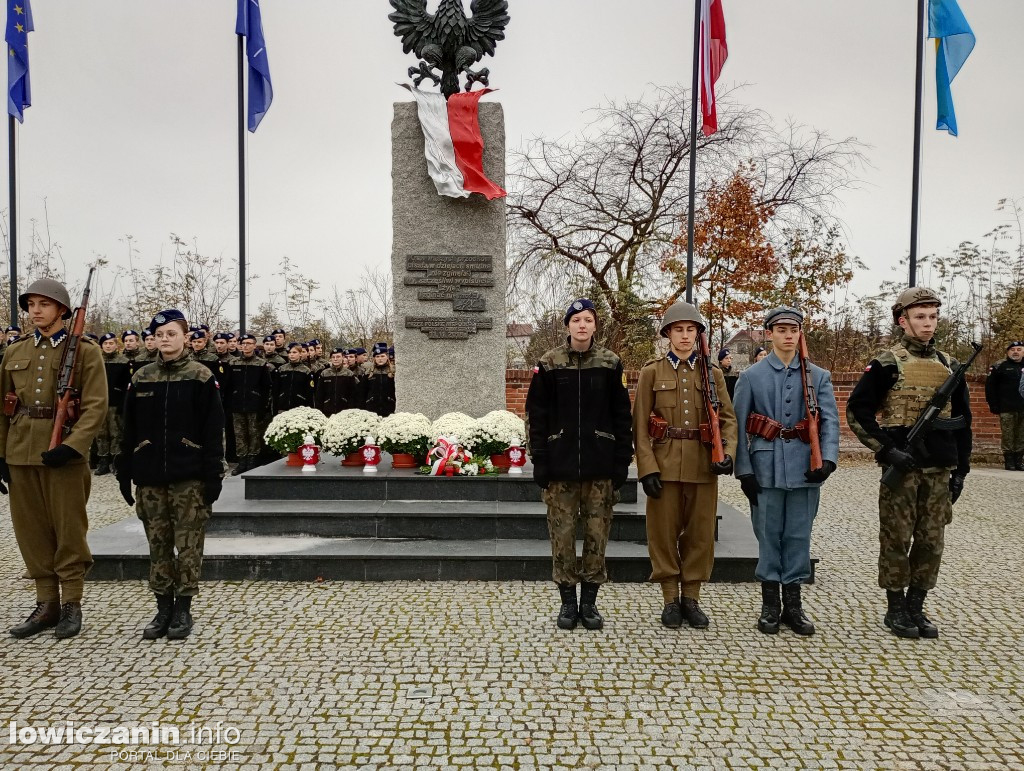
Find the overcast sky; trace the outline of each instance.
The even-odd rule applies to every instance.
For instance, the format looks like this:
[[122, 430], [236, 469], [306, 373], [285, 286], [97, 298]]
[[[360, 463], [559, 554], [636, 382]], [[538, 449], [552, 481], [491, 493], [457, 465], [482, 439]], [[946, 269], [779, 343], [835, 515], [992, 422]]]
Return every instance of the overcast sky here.
[[[24, 235], [47, 199], [51, 237], [61, 244], [72, 280], [85, 275], [80, 266], [97, 254], [126, 265], [124, 235], [132, 234], [144, 262], [170, 255], [169, 233], [197, 239], [201, 251], [237, 255], [236, 49], [234, 0], [176, 0], [172, 2], [35, 0], [30, 46], [33, 100], [20, 133], [20, 228]], [[391, 6], [384, 0], [262, 0], [264, 27], [274, 86], [274, 104], [249, 143], [249, 261], [262, 278], [249, 285], [250, 312], [280, 284], [279, 265], [285, 256], [325, 286], [344, 286], [367, 265], [387, 265], [390, 258], [390, 124], [393, 102], [409, 99], [395, 84], [415, 60], [404, 54], [387, 18]], [[845, 193], [841, 210], [851, 250], [872, 269], [855, 286], [870, 291], [908, 249], [913, 111], [915, 0], [724, 0], [729, 50], [723, 81], [747, 84], [739, 99], [767, 111], [780, 123], [790, 119], [869, 145], [861, 190]], [[683, 0], [510, 0], [511, 25], [488, 65], [505, 110], [509, 148], [537, 135], [556, 137], [579, 130], [587, 119], [584, 111], [605, 101], [639, 96], [653, 83], [690, 82], [693, 3]], [[934, 74], [930, 52], [925, 108], [921, 254], [951, 251], [962, 239], [978, 240], [999, 221], [997, 199], [1024, 196], [1024, 158], [1020, 141], [1024, 119], [1024, 49], [1019, 42], [1024, 6], [1019, 0], [959, 0], [979, 42], [953, 86], [960, 137], [935, 131]], [[100, 278], [109, 287], [113, 269]]]

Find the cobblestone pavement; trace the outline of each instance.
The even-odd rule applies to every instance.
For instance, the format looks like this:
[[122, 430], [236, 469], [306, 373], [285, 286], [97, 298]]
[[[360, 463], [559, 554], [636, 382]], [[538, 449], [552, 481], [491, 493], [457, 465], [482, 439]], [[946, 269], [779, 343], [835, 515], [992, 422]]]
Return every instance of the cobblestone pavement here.
[[[83, 635], [62, 643], [45, 634], [26, 641], [0, 638], [0, 764], [4, 768], [149, 765], [308, 768], [358, 767], [631, 768], [772, 768], [1024, 769], [1024, 682], [1021, 569], [1024, 564], [1024, 474], [981, 469], [971, 475], [948, 532], [943, 572], [928, 607], [941, 630], [940, 640], [898, 641], [881, 626], [885, 595], [875, 586], [877, 470], [859, 466], [842, 468], [825, 487], [814, 547], [821, 560], [817, 583], [806, 590], [806, 604], [820, 631], [809, 639], [784, 632], [769, 638], [754, 630], [760, 595], [756, 585], [711, 585], [703, 597], [713, 625], [706, 632], [665, 630], [658, 622], [660, 591], [651, 585], [608, 585], [600, 595], [606, 630], [562, 632], [555, 628], [556, 591], [549, 583], [208, 583], [195, 603], [196, 631], [186, 642], [142, 642], [138, 636], [154, 610], [143, 582], [87, 584]], [[181, 744], [108, 746], [11, 743], [11, 726], [60, 728], [68, 719], [81, 726], [178, 726]], [[4, 628], [20, 621], [34, 600], [14, 542], [4, 497], [0, 535], [0, 621]], [[94, 528], [116, 521], [128, 513], [110, 476], [97, 480], [90, 507]], [[735, 480], [727, 482], [722, 497], [739, 507], [743, 500]], [[193, 744], [192, 727], [210, 732]]]

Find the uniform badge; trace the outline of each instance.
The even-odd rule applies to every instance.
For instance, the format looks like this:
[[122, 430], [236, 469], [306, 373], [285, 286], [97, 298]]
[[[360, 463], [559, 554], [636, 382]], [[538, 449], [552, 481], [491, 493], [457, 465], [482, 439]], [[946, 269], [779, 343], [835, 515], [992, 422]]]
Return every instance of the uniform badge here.
[[871, 369], [872, 368], [872, 364], [869, 363], [866, 367], [865, 366], [864, 372], [869, 372]]
[[574, 301], [573, 307], [575, 310], [580, 311], [583, 309], [583, 305], [580, 301], [576, 301], [575, 303]]

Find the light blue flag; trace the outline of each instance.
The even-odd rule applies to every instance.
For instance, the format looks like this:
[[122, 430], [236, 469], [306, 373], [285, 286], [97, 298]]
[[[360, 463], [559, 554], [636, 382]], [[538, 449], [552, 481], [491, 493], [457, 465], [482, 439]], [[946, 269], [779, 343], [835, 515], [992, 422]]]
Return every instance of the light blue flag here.
[[259, 0], [237, 0], [236, 34], [246, 36], [246, 53], [248, 61], [248, 131], [254, 132], [271, 105], [273, 94], [266, 44], [263, 33]]
[[946, 129], [952, 135], [957, 136], [957, 126], [951, 90], [951, 84], [975, 46], [976, 38], [963, 14], [955, 0], [929, 0], [929, 38], [936, 38], [936, 84], [938, 115], [936, 130]]

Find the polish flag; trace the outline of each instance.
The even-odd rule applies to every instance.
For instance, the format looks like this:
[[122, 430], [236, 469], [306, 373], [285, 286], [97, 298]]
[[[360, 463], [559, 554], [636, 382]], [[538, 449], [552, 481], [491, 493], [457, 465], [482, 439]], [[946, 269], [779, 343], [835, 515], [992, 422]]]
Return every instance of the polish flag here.
[[414, 95], [425, 140], [425, 152], [429, 174], [439, 194], [451, 197], [466, 198], [472, 193], [480, 193], [489, 200], [506, 196], [506, 191], [490, 180], [483, 171], [483, 155], [484, 143], [478, 120], [478, 100], [492, 89], [453, 94], [447, 101], [441, 93], [421, 91], [403, 84]]
[[700, 63], [701, 100], [703, 117], [702, 129], [705, 136], [709, 136], [717, 131], [717, 117], [714, 85], [719, 77], [728, 55], [722, 0], [701, 0]]

